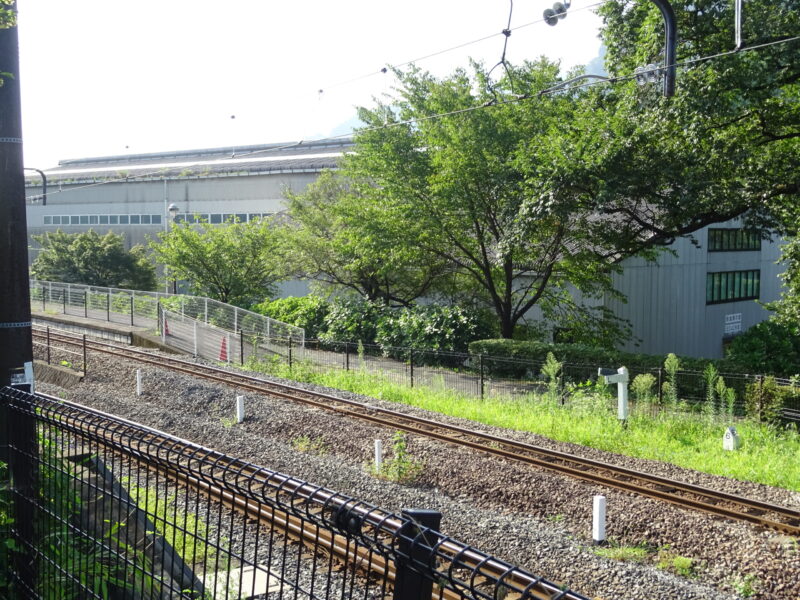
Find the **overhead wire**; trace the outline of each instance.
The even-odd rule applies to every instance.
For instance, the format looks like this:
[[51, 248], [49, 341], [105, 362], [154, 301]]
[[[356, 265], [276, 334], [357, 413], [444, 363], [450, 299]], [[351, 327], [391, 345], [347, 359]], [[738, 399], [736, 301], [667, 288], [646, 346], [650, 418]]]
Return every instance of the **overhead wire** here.
[[[597, 85], [605, 85], [634, 79], [638, 76], [654, 71], [658, 72], [673, 66], [677, 68], [690, 66], [728, 56], [793, 42], [800, 41], [800, 35], [780, 39], [749, 46], [745, 46], [726, 51], [676, 62], [671, 65], [659, 66], [653, 69], [586, 82], [565, 88], [565, 82], [559, 82], [550, 87], [531, 94], [519, 94], [506, 98], [493, 100], [465, 108], [373, 126], [360, 129], [359, 133], [410, 125], [432, 120], [515, 103], [559, 92], [588, 88]], [[48, 191], [48, 196], [116, 183], [123, 183], [131, 179], [139, 179], [163, 175], [164, 169], [150, 172], [105, 180], [71, 188], [67, 190]], [[283, 145], [236, 155], [242, 157], [261, 153], [287, 149], [320, 142], [351, 138], [353, 133], [348, 133], [309, 140], [301, 140]], [[182, 168], [192, 167], [194, 163], [185, 163]], [[582, 80], [586, 76], [580, 76], [569, 81]], [[37, 195], [26, 198], [26, 200], [40, 197]], [[229, 158], [219, 161], [232, 160]]]

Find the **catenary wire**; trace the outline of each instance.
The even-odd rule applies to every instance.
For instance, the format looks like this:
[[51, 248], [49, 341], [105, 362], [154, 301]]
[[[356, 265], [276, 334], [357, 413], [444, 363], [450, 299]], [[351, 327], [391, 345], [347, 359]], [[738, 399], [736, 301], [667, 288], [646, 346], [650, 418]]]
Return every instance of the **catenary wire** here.
[[[633, 74], [623, 75], [583, 83], [569, 87], [564, 87], [564, 82], [560, 82], [551, 87], [532, 94], [519, 95], [501, 100], [494, 100], [461, 109], [370, 127], [359, 129], [360, 133], [401, 126], [467, 113], [478, 110], [520, 102], [561, 91], [574, 90], [631, 80], [639, 75], [668, 68], [670, 66], [685, 67], [732, 55], [792, 42], [800, 41], [800, 35], [790, 37], [686, 60]], [[163, 168], [157, 171], [111, 179], [75, 187], [66, 190], [48, 191], [48, 196], [116, 183], [123, 183], [130, 180], [157, 176], [163, 173]], [[302, 146], [307, 144], [351, 138], [352, 132], [339, 135], [288, 143], [284, 145], [237, 155], [239, 157]], [[38, 198], [40, 194], [25, 198], [27, 200]], [[191, 167], [194, 163], [186, 163], [183, 167]]]

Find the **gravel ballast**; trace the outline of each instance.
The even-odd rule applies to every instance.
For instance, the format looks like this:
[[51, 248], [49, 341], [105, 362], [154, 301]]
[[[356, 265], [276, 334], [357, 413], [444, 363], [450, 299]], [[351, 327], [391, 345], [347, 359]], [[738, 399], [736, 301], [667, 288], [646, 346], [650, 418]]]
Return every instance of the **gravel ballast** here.
[[[728, 522], [645, 498], [583, 482], [433, 440], [410, 436], [407, 447], [412, 457], [425, 465], [419, 478], [413, 485], [401, 485], [369, 476], [365, 466], [372, 458], [374, 438], [381, 438], [385, 449], [390, 449], [393, 432], [323, 410], [294, 404], [284, 400], [246, 394], [246, 422], [233, 426], [236, 390], [168, 371], [91, 353], [89, 374], [82, 384], [67, 390], [43, 383], [39, 390], [103, 410], [341, 492], [395, 512], [411, 507], [440, 510], [443, 515], [442, 532], [590, 597], [609, 599], [727, 599], [743, 597], [783, 600], [800, 599], [800, 551], [796, 540], [746, 524]], [[499, 435], [779, 504], [800, 507], [800, 493], [713, 476], [654, 461], [634, 459], [537, 436], [435, 415], [437, 419]], [[645, 565], [602, 558], [591, 547], [592, 497], [598, 493], [608, 497], [608, 539], [623, 546], [644, 545], [652, 556]], [[686, 578], [654, 565], [659, 556], [666, 563], [673, 557], [692, 558], [692, 575]], [[324, 391], [404, 412], [435, 416], [422, 410], [336, 391]], [[300, 452], [292, 445], [302, 436], [322, 441], [324, 453]], [[144, 395], [135, 396], [135, 369], [142, 369]]]

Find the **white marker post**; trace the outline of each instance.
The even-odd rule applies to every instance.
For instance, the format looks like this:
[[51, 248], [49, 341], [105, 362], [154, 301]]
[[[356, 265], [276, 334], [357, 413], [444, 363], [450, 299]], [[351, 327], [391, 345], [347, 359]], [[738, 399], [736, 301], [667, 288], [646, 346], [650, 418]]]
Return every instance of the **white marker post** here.
[[142, 381], [141, 370], [137, 368], [136, 373], [136, 395], [141, 397], [142, 393]]
[[244, 408], [244, 396], [239, 394], [236, 398], [236, 413], [237, 423], [242, 423], [245, 417]]
[[380, 471], [382, 468], [382, 439], [374, 439], [374, 462], [376, 471]]
[[629, 415], [628, 396], [628, 390], [629, 374], [627, 368], [623, 366], [616, 370], [616, 372], [612, 369], [602, 368], [598, 369], [598, 376], [603, 376], [605, 384], [611, 384], [616, 383], [618, 387], [618, 419], [624, 423], [627, 421]]
[[592, 534], [593, 544], [598, 545], [604, 544], [606, 540], [606, 497], [601, 495], [597, 495], [593, 497], [593, 519]]

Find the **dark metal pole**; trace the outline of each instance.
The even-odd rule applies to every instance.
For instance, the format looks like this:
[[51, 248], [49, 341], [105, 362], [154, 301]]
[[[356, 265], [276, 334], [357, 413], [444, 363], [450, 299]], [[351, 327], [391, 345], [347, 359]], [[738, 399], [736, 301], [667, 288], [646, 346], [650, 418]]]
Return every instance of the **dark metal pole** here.
[[485, 383], [484, 370], [483, 357], [482, 353], [479, 357], [480, 384], [480, 399], [483, 400], [484, 398], [484, 387]]
[[47, 364], [51, 364], [51, 348], [50, 327], [48, 326], [46, 327], [47, 341]]
[[130, 320], [131, 326], [134, 326], [134, 298], [133, 294], [131, 294], [130, 301]]
[[[32, 365], [32, 343], [30, 289], [28, 270], [28, 254], [22, 140], [18, 39], [17, 26], [0, 29], [0, 73], [3, 81], [0, 87], [0, 258], [0, 365], [0, 387], [15, 381], [22, 381], [26, 363]], [[14, 3], [8, 9], [16, 10]]]
[[414, 386], [414, 368], [413, 349], [410, 349], [409, 352], [410, 375], [410, 387], [413, 388]]
[[665, 27], [665, 75], [663, 93], [664, 97], [670, 97], [674, 95], [675, 91], [676, 67], [677, 23], [673, 8], [668, 0], [651, 0], [661, 11]]
[[88, 300], [87, 296], [88, 294], [88, 290], [85, 290], [84, 293], [83, 297], [84, 303], [84, 312], [85, 318], [88, 318]]
[[111, 322], [110, 321], [110, 292], [111, 291], [107, 292], [107, 321]]
[[84, 377], [86, 376], [87, 370], [87, 357], [86, 338], [86, 334], [82, 335], [83, 358], [83, 369]]
[[63, 290], [62, 288], [62, 300], [63, 314], [66, 314], [66, 290]]
[[345, 367], [346, 371], [350, 371], [350, 359], [349, 346], [349, 342], [345, 342]]
[[291, 373], [292, 365], [292, 339], [290, 334], [288, 337], [288, 362], [289, 370]]
[[240, 365], [244, 365], [244, 339], [242, 330], [240, 327], [239, 331], [240, 345]]
[[438, 536], [427, 536], [434, 539], [427, 539], [421, 528], [426, 528], [432, 531], [439, 531], [442, 514], [436, 511], [415, 509], [403, 509], [402, 516], [410, 520], [403, 525], [398, 534], [398, 552], [393, 600], [430, 600], [432, 593], [433, 579], [430, 575], [426, 577], [419, 571], [425, 571], [425, 567], [432, 568], [432, 549], [437, 540]]

